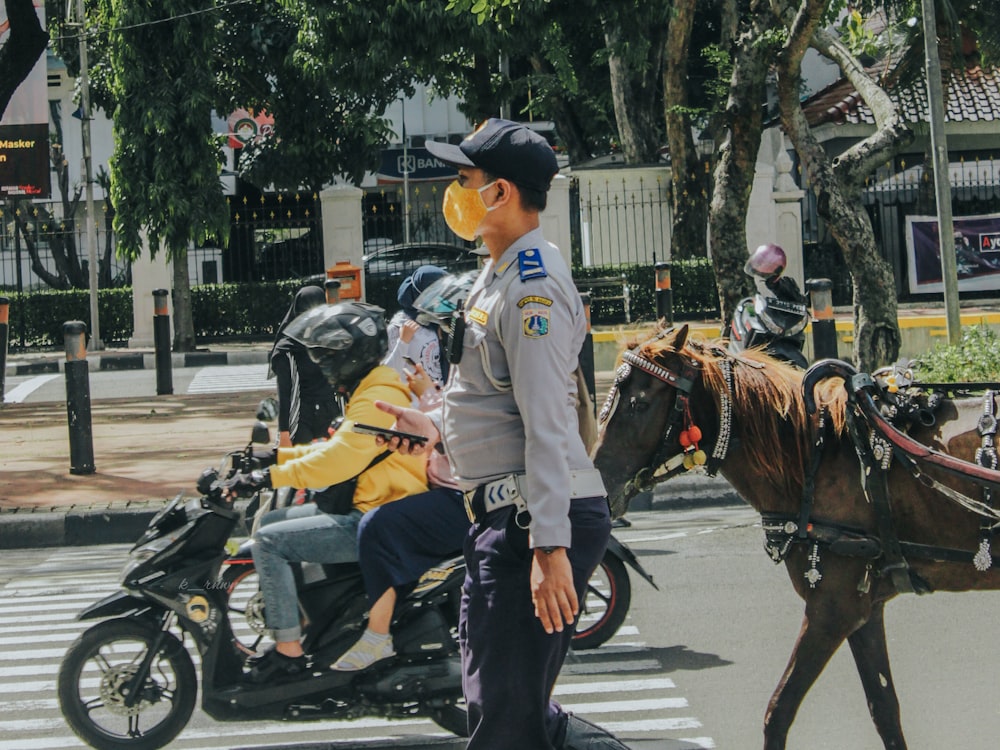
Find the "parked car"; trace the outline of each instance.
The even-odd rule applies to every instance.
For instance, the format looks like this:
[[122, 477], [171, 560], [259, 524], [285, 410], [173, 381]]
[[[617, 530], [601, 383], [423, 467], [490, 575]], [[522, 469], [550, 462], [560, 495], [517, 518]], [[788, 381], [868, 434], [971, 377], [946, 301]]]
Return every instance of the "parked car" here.
[[398, 287], [403, 280], [421, 265], [435, 265], [455, 273], [477, 268], [480, 264], [480, 256], [473, 250], [460, 245], [430, 242], [411, 242], [380, 248], [364, 256], [366, 299], [391, 311], [398, 309], [396, 298]]

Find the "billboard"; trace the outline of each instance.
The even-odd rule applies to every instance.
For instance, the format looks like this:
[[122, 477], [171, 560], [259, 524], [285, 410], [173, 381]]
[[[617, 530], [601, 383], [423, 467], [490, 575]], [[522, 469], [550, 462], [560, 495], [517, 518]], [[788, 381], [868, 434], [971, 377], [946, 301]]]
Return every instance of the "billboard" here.
[[[943, 245], [955, 253], [959, 291], [1000, 290], [1000, 214], [954, 217], [954, 234]], [[906, 239], [908, 258], [909, 289], [911, 293], [943, 293], [938, 222], [935, 216], [908, 216], [906, 220]]]
[[[26, 196], [42, 198], [50, 198], [50, 180], [46, 54], [43, 50], [28, 76], [15, 91], [0, 121], [0, 196]], [[7, 43], [12, 33], [4, 4], [0, 6], [0, 51]], [[44, 1], [35, 0], [34, 7], [40, 25], [44, 28]]]

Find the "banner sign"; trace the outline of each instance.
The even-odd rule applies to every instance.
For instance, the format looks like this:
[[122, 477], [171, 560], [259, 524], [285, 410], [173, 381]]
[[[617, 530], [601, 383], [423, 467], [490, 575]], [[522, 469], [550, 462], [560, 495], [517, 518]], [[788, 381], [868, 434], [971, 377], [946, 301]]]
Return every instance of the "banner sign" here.
[[[1000, 214], [954, 217], [954, 234], [943, 243], [945, 248], [955, 253], [959, 291], [1000, 290]], [[911, 293], [943, 293], [938, 223], [937, 218], [928, 216], [908, 216], [906, 220], [906, 237], [908, 260], [909, 289]]]
[[260, 142], [271, 136], [274, 132], [274, 117], [263, 111], [255, 113], [251, 110], [239, 109], [229, 115], [228, 120], [229, 133], [228, 144], [232, 149], [239, 149], [252, 142]]
[[439, 180], [456, 177], [456, 169], [440, 161], [423, 148], [407, 148], [404, 157], [404, 150], [399, 147], [383, 149], [381, 163], [377, 176], [380, 183], [395, 182], [401, 182], [405, 174], [409, 180], [418, 181]]
[[[0, 121], [0, 196], [29, 196], [35, 198], [50, 198], [49, 132], [47, 82], [47, 54], [43, 51], [27, 78], [16, 89]], [[0, 49], [8, 42], [10, 35], [8, 19], [0, 14]], [[43, 2], [37, 0], [34, 4], [42, 29], [45, 23]]]

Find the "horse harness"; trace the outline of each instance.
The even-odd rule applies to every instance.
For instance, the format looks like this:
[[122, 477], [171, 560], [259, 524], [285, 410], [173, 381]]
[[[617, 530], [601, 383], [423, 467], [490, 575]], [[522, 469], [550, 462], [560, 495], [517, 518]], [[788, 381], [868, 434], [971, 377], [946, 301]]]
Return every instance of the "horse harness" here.
[[[907, 557], [943, 562], [971, 562], [981, 572], [1000, 566], [1000, 557], [991, 553], [992, 536], [1000, 524], [1000, 512], [993, 507], [993, 493], [1000, 489], [1000, 459], [997, 452], [996, 384], [988, 384], [978, 428], [982, 442], [973, 464], [940, 453], [916, 442], [893, 425], [875, 405], [870, 392], [875, 391], [888, 402], [890, 417], [916, 419], [929, 427], [942, 398], [937, 390], [922, 404], [908, 397], [884, 393], [869, 374], [857, 373], [845, 363], [826, 359], [808, 370], [802, 384], [807, 404], [814, 411], [810, 384], [831, 376], [842, 376], [848, 389], [847, 428], [863, 469], [861, 482], [875, 513], [878, 535], [837, 523], [828, 523], [812, 518], [816, 475], [820, 467], [825, 441], [825, 412], [820, 412], [814, 435], [814, 449], [806, 472], [799, 515], [761, 512], [767, 553], [776, 564], [784, 560], [793, 544], [810, 544], [809, 569], [803, 574], [812, 589], [821, 581], [821, 546], [838, 555], [869, 560], [858, 590], [868, 592], [872, 574], [889, 577], [899, 593], [930, 593], [930, 586], [909, 567]], [[894, 457], [919, 481], [982, 517], [978, 551], [974, 552], [901, 541], [895, 531], [888, 489], [888, 472]], [[681, 355], [681, 370], [673, 370], [627, 350], [599, 418], [602, 423], [619, 407], [620, 388], [635, 367], [676, 389], [677, 395], [660, 444], [649, 465], [640, 469], [626, 484], [623, 493], [627, 497], [684, 472], [684, 452], [672, 455], [673, 439], [684, 426], [688, 414], [690, 394], [701, 369], [699, 361]], [[720, 426], [705, 470], [713, 477], [729, 452], [732, 430], [733, 358], [719, 350], [726, 390], [720, 394]], [[917, 465], [921, 459], [983, 486], [983, 501], [974, 500], [925, 474]], [[629, 408], [637, 409], [636, 398], [632, 397]], [[936, 389], [936, 384], [923, 384], [921, 388]], [[965, 384], [965, 388], [975, 388], [984, 384]], [[954, 384], [945, 389], [959, 390]]]
[[[673, 408], [657, 450], [648, 466], [641, 468], [624, 486], [623, 495], [627, 497], [648, 490], [690, 468], [684, 459], [698, 449], [697, 441], [683, 448], [682, 452], [671, 455], [674, 439], [678, 438], [690, 421], [689, 402], [691, 392], [702, 367], [696, 359], [681, 356], [681, 369], [676, 371], [645, 358], [628, 349], [622, 356], [623, 362], [616, 372], [615, 381], [599, 415], [599, 422], [605, 422], [619, 406], [620, 386], [630, 377], [633, 366], [677, 390]], [[720, 394], [720, 424], [710, 455], [705, 463], [706, 474], [714, 477], [729, 451], [732, 429], [732, 359], [720, 351], [723, 356], [720, 363], [726, 385], [726, 392]], [[634, 411], [639, 405], [633, 396], [628, 407]]]
[[[793, 542], [811, 543], [810, 567], [804, 574], [811, 588], [821, 581], [819, 544], [827, 545], [835, 554], [869, 560], [865, 575], [857, 589], [867, 593], [876, 561], [881, 561], [875, 575], [888, 576], [898, 593], [930, 593], [930, 586], [909, 567], [908, 557], [943, 562], [972, 562], [979, 572], [1000, 566], [1000, 557], [992, 554], [990, 547], [994, 531], [1000, 524], [1000, 514], [992, 505], [994, 489], [1000, 489], [996, 444], [995, 390], [987, 389], [983, 401], [983, 413], [977, 427], [982, 440], [973, 464], [938, 452], [916, 442], [892, 423], [891, 418], [916, 418], [929, 427], [933, 422], [933, 411], [941, 402], [940, 392], [933, 392], [923, 405], [894, 387], [882, 390], [871, 375], [845, 372], [846, 364], [826, 360], [810, 368], [803, 383], [807, 404], [812, 404], [810, 384], [832, 375], [843, 377], [848, 388], [847, 429], [862, 466], [862, 485], [876, 518], [877, 538], [861, 530], [810, 520], [816, 479], [824, 443], [824, 415], [821, 411], [815, 435], [813, 454], [805, 481], [799, 517], [794, 519], [780, 514], [762, 513], [766, 547], [775, 563], [783, 560]], [[916, 480], [981, 516], [979, 548], [974, 552], [901, 541], [896, 533], [888, 490], [888, 473], [894, 457]], [[976, 482], [983, 486], [983, 501], [974, 500], [920, 471], [919, 461], [926, 461], [948, 472]], [[876, 393], [883, 405], [879, 408], [871, 394]], [[934, 388], [934, 384], [923, 384], [920, 388]]]

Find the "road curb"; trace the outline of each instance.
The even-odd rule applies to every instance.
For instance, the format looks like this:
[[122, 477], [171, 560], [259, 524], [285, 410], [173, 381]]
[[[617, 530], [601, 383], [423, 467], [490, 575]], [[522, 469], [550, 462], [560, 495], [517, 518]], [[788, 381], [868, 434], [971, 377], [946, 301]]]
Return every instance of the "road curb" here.
[[[268, 361], [269, 350], [171, 353], [171, 367], [176, 369], [213, 366], [264, 364]], [[133, 353], [111, 354], [92, 353], [86, 359], [91, 369], [105, 371], [146, 370], [156, 368], [155, 354], [151, 352], [131, 352]], [[62, 372], [65, 368], [65, 359], [57, 356], [26, 362], [8, 361], [5, 371], [7, 376], [26, 376]]]
[[35, 512], [20, 510], [0, 513], [0, 549], [6, 550], [33, 547], [78, 546], [84, 545], [135, 542], [159, 508], [146, 507], [142, 509], [128, 508], [96, 510], [43, 510]]

